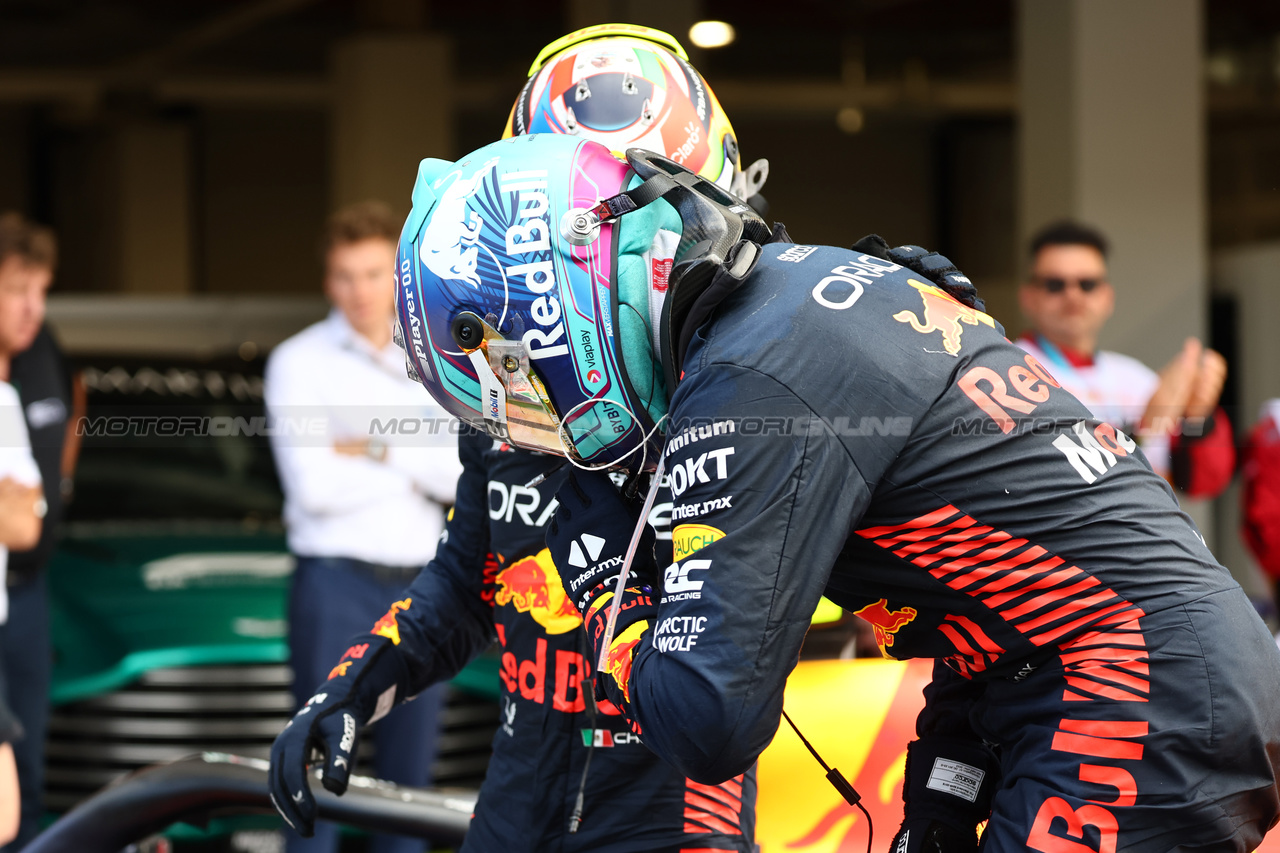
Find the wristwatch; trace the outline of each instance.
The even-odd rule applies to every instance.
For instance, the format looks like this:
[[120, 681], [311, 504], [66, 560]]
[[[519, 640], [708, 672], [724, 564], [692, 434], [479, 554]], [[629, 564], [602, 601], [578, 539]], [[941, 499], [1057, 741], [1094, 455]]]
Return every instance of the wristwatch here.
[[35, 501], [33, 505], [33, 511], [37, 518], [42, 519], [47, 515], [48, 509], [48, 504], [45, 498], [42, 496]]

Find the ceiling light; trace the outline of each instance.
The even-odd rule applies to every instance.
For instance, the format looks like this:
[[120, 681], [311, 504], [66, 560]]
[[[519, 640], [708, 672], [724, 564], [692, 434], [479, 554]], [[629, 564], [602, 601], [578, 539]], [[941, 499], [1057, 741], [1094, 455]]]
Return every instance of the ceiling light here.
[[689, 32], [689, 38], [692, 44], [700, 48], [716, 48], [726, 46], [735, 40], [736, 34], [733, 26], [723, 21], [716, 21], [708, 20], [697, 22], [691, 26]]
[[836, 124], [841, 131], [849, 135], [854, 135], [860, 132], [865, 124], [865, 115], [857, 106], [844, 106], [839, 109], [836, 115]]

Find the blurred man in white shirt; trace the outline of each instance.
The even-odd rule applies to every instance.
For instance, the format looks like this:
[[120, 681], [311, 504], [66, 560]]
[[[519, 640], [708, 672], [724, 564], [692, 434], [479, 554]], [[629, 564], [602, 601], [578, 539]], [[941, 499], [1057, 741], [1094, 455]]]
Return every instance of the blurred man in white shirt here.
[[[12, 842], [4, 850], [19, 850], [38, 834], [42, 809], [44, 746], [48, 715], [48, 692], [52, 659], [49, 631], [47, 590], [42, 570], [30, 575], [8, 572], [9, 550], [25, 551], [34, 547], [40, 540], [48, 505], [38, 465], [32, 454], [29, 431], [18, 389], [11, 385], [15, 357], [32, 347], [44, 321], [46, 294], [53, 281], [58, 248], [52, 231], [14, 213], [0, 214], [0, 581], [0, 702], [8, 703], [22, 730], [1, 753], [11, 750], [21, 788], [21, 823]], [[0, 773], [6, 773], [7, 757], [0, 755]]]
[[[290, 549], [297, 559], [290, 601], [290, 644], [298, 703], [304, 702], [327, 677], [333, 661], [342, 658], [349, 637], [369, 632], [435, 551], [460, 470], [456, 447], [457, 424], [406, 374], [404, 352], [392, 341], [396, 243], [400, 227], [384, 204], [365, 203], [340, 210], [331, 217], [324, 239], [325, 293], [334, 308], [329, 316], [279, 345], [267, 362], [264, 393], [273, 428], [273, 448], [285, 497], [284, 514]], [[382, 719], [374, 729], [379, 743], [375, 767], [378, 777], [406, 785], [426, 786], [439, 729], [438, 712], [444, 692], [440, 685]], [[319, 824], [312, 840], [288, 833], [288, 850], [336, 851], [337, 827]], [[422, 850], [422, 841], [375, 836], [373, 852]]]
[[1048, 225], [1032, 238], [1030, 274], [1019, 290], [1020, 306], [1032, 328], [1016, 342], [1046, 366], [1060, 383], [1101, 419], [1138, 438], [1153, 469], [1189, 498], [1214, 498], [1227, 487], [1234, 470], [1235, 455], [1230, 422], [1218, 403], [1228, 368], [1223, 357], [1194, 338], [1186, 339], [1180, 351], [1158, 374], [1136, 359], [1099, 348], [1099, 336], [1115, 309], [1115, 292], [1108, 275], [1106, 238], [1094, 228], [1065, 220]]

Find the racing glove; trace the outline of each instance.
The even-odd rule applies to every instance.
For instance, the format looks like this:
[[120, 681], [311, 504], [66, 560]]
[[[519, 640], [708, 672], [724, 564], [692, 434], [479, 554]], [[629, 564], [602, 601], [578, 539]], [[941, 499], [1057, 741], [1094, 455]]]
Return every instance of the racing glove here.
[[338, 795], [345, 793], [355, 758], [361, 727], [382, 717], [403, 697], [408, 680], [408, 670], [392, 638], [371, 634], [357, 637], [316, 693], [286, 726], [271, 747], [268, 789], [273, 805], [289, 825], [303, 837], [313, 836], [317, 809], [315, 800], [309, 788], [307, 762], [314, 748], [324, 754], [321, 782], [326, 789]]
[[895, 853], [976, 853], [978, 847], [977, 826], [990, 815], [991, 800], [999, 777], [998, 763], [990, 749], [978, 741], [934, 735], [929, 735], [908, 745], [903, 792], [904, 804], [904, 820], [889, 849]]
[[[566, 593], [582, 615], [593, 646], [601, 639], [619, 574], [639, 517], [639, 506], [627, 501], [604, 472], [573, 471], [556, 494], [558, 508], [547, 529], [546, 542]], [[646, 523], [631, 569], [616, 629], [619, 636], [626, 627], [657, 612], [651, 598], [657, 575], [654, 557], [655, 536], [651, 527]]]
[[967, 306], [985, 312], [985, 304], [969, 278], [944, 256], [915, 245], [905, 245], [890, 249], [881, 237], [872, 233], [852, 245], [854, 250], [896, 263], [913, 271]]

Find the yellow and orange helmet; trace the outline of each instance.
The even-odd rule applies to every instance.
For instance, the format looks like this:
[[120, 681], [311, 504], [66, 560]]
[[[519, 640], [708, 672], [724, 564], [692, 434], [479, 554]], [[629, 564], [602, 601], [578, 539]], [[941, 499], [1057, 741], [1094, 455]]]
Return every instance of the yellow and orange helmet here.
[[650, 28], [626, 24], [603, 24], [579, 30], [548, 44], [538, 55], [511, 112], [503, 136], [543, 133], [573, 134], [603, 144], [621, 158], [628, 147], [639, 147], [664, 155], [744, 199], [756, 194], [767, 176], [768, 161], [758, 161], [744, 172], [734, 130], [709, 85], [689, 62], [684, 48], [669, 34]]

